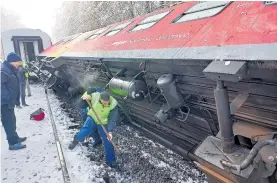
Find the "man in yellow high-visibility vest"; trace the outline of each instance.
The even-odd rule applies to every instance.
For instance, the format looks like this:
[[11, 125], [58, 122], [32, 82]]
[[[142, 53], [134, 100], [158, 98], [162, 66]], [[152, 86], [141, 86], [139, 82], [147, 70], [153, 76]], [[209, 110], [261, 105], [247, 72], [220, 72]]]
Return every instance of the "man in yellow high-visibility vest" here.
[[[90, 100], [91, 106], [95, 111], [97, 115], [108, 132], [108, 138], [106, 135], [99, 122], [94, 114], [90, 108], [88, 111], [86, 120], [83, 125], [78, 134], [75, 135], [74, 139], [69, 146], [69, 149], [74, 149], [76, 145], [80, 142], [84, 142], [85, 138], [90, 135], [93, 137], [94, 141], [93, 147], [100, 145], [103, 140], [105, 149], [106, 161], [107, 165], [111, 167], [116, 167], [116, 160], [114, 148], [110, 141], [112, 138], [112, 132], [119, 118], [119, 110], [117, 104], [119, 103], [114, 98], [104, 91], [105, 92], [95, 92], [91, 94], [87, 94], [87, 91], [82, 97], [83, 100]], [[100, 138], [101, 135], [102, 141]]]

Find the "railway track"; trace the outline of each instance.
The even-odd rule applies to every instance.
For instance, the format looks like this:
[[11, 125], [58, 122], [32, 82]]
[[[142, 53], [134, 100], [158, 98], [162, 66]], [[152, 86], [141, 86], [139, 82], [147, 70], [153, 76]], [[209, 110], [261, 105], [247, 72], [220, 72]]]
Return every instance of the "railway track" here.
[[53, 115], [49, 99], [48, 94], [47, 88], [45, 87], [44, 87], [46, 99], [48, 108], [48, 112], [49, 114], [52, 127], [54, 136], [55, 137], [55, 141], [57, 149], [57, 151], [61, 168], [62, 172], [63, 178], [64, 183], [70, 183], [70, 179], [68, 171], [66, 164], [66, 163], [63, 151], [59, 138], [56, 126]]

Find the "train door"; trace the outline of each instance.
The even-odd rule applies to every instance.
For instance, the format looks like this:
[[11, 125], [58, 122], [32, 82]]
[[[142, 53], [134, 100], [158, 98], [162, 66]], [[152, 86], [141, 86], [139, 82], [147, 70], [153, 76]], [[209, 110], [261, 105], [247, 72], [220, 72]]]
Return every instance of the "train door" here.
[[34, 44], [34, 42], [24, 42], [24, 47], [25, 51], [26, 59], [27, 62], [35, 60]]
[[40, 37], [36, 36], [13, 36], [12, 39], [15, 52], [16, 53], [20, 55], [23, 61], [28, 62], [36, 60], [36, 55], [38, 55], [43, 49], [42, 40]]
[[25, 62], [29, 62], [35, 60], [35, 56], [40, 53], [39, 52], [38, 41], [19, 41], [19, 50], [22, 60], [27, 61]]
[[20, 41], [19, 44], [19, 49], [20, 55], [23, 61], [26, 61], [25, 52], [24, 44], [23, 41]]

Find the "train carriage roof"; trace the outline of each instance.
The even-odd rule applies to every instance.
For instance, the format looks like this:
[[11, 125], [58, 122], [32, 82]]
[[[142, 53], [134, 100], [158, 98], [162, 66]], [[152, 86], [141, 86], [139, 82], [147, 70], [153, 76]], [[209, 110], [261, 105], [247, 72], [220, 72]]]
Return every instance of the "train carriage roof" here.
[[7, 56], [11, 51], [12, 50], [14, 50], [14, 45], [12, 41], [16, 38], [19, 39], [23, 39], [33, 37], [31, 38], [39, 37], [42, 41], [42, 45], [43, 49], [45, 49], [49, 48], [52, 44], [51, 40], [48, 34], [38, 29], [22, 28], [18, 28], [20, 29], [13, 29], [5, 31], [1, 33], [1, 37], [2, 55], [3, 57]]

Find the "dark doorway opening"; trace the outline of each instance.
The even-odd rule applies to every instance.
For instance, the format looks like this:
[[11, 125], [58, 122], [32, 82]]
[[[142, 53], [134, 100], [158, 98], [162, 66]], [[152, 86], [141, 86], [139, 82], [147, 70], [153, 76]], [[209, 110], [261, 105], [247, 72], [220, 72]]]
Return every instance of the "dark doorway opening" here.
[[[38, 50], [36, 51], [39, 53], [43, 51], [43, 45], [41, 37], [37, 36], [14, 36], [13, 35], [12, 40], [14, 44], [14, 48], [15, 52], [16, 53], [22, 57], [24, 57], [20, 54], [24, 54], [24, 56], [28, 55], [30, 55], [30, 60], [35, 60], [33, 55], [35, 51], [34, 48], [34, 42], [37, 42], [37, 46], [36, 46]], [[20, 42], [23, 42], [24, 48], [24, 52], [20, 51]], [[28, 50], [30, 51], [25, 51]], [[29, 46], [29, 50], [28, 48]], [[27, 57], [26, 59], [28, 59]]]
[[35, 60], [35, 56], [34, 43], [32, 42], [24, 42], [24, 47], [26, 59], [28, 61], [33, 61]]

